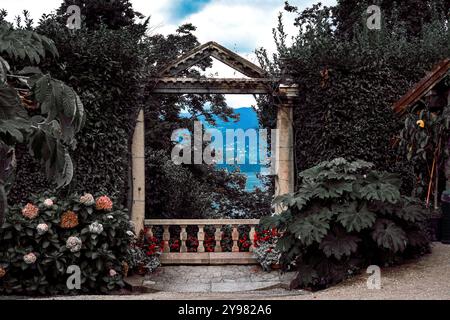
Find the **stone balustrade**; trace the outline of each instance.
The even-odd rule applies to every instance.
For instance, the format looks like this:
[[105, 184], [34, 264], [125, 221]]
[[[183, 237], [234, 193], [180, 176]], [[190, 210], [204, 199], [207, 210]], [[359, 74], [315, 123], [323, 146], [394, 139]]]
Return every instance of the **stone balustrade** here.
[[[163, 227], [162, 242], [162, 249], [161, 260], [162, 264], [258, 264], [253, 254], [255, 229], [259, 223], [259, 219], [146, 219], [145, 224], [147, 231], [147, 236], [153, 236], [155, 227]], [[251, 243], [248, 252], [240, 252], [239, 245], [239, 226], [248, 226], [250, 230], [249, 232], [248, 239]], [[187, 230], [188, 226], [197, 226], [198, 230], [197, 234], [198, 246], [196, 252], [188, 252], [187, 243], [188, 235]], [[223, 235], [222, 228], [225, 226], [231, 226], [231, 231], [232, 247], [230, 252], [222, 252], [222, 248], [221, 243]], [[210, 226], [215, 228], [214, 236], [215, 246], [213, 252], [206, 252], [205, 245], [205, 226]], [[170, 226], [178, 226], [180, 229], [179, 237], [180, 243], [180, 248], [179, 252], [171, 252], [170, 247], [170, 241], [172, 238], [170, 231]]]

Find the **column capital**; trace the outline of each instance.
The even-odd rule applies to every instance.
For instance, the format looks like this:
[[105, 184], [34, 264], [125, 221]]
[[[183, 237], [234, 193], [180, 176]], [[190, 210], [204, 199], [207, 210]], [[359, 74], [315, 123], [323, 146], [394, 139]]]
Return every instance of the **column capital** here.
[[293, 107], [298, 99], [300, 94], [299, 86], [296, 84], [287, 84], [281, 83], [276, 91], [274, 95], [278, 101], [277, 105], [278, 104], [281, 104], [288, 107], [289, 106]]

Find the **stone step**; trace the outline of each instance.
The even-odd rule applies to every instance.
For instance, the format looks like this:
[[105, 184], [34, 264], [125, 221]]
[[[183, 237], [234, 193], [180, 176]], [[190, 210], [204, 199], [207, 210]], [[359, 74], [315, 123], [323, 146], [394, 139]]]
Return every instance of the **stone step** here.
[[279, 271], [265, 272], [259, 267], [250, 266], [163, 266], [151, 274], [145, 277], [131, 277], [126, 280], [132, 290], [136, 292], [169, 292], [192, 293], [219, 292], [245, 292], [261, 290], [267, 290], [276, 288], [289, 289], [289, 284], [295, 276], [294, 272], [283, 273]]

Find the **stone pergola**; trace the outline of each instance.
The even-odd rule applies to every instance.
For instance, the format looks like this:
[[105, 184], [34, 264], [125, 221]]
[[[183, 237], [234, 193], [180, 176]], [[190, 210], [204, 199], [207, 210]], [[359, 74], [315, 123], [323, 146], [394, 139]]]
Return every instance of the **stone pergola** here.
[[[299, 89], [286, 78], [272, 78], [262, 69], [254, 64], [222, 46], [214, 42], [209, 42], [196, 48], [178, 59], [168, 66], [160, 73], [159, 77], [152, 80], [152, 93], [157, 94], [263, 94], [273, 96], [277, 110], [277, 126], [278, 132], [276, 144], [275, 171], [276, 195], [294, 192], [294, 143], [292, 122], [293, 118], [293, 110]], [[139, 232], [144, 227], [145, 213], [145, 189], [144, 114], [142, 109], [139, 114], [132, 143], [132, 170], [133, 184], [132, 219], [136, 226], [136, 231]], [[193, 78], [181, 77], [182, 73], [202, 61], [212, 57], [236, 70], [248, 78]]]

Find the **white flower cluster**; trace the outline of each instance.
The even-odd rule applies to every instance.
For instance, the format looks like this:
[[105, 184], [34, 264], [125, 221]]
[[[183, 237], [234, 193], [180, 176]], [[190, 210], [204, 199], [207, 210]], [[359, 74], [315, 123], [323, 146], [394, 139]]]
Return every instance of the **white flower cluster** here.
[[95, 200], [92, 194], [88, 193], [87, 193], [80, 197], [80, 203], [81, 203], [87, 206], [90, 206], [95, 204]]
[[81, 249], [82, 243], [81, 239], [75, 236], [70, 236], [66, 242], [66, 248], [70, 249], [70, 251], [74, 253], [80, 251]]
[[94, 221], [89, 227], [89, 229], [90, 233], [97, 234], [99, 234], [98, 235], [102, 233], [104, 229], [102, 224], [98, 223], [100, 222]]
[[44, 202], [45, 207], [50, 208], [54, 205], [54, 203], [52, 199], [46, 199]]
[[39, 224], [38, 224], [36, 228], [38, 235], [42, 235], [46, 233], [47, 231], [48, 233], [49, 227], [47, 224], [43, 223]]
[[35, 254], [33, 253], [29, 253], [23, 256], [23, 258], [24, 262], [27, 264], [34, 264], [36, 262], [37, 258]]

